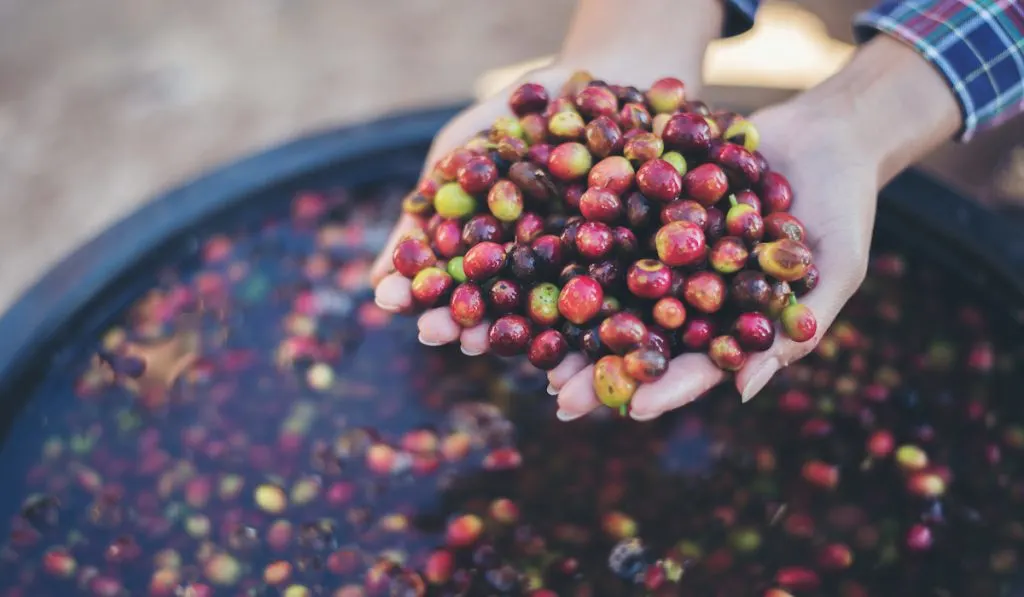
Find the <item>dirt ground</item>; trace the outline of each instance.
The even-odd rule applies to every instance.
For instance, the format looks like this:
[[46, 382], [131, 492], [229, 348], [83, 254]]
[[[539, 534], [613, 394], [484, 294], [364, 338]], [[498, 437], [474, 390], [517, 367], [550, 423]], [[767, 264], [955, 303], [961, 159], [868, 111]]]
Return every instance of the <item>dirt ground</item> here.
[[[570, 0], [522, 0], [500, 3], [465, 0], [380, 0], [370, 3], [347, 0], [133, 0], [83, 0], [72, 2], [3, 0], [0, 11], [0, 311], [53, 262], [156, 193], [224, 161], [316, 129], [368, 118], [385, 111], [468, 98], [476, 78], [488, 69], [554, 52], [575, 3]], [[848, 11], [834, 12], [825, 19], [834, 33], [845, 36]], [[979, 170], [975, 176], [984, 185], [990, 175]]]

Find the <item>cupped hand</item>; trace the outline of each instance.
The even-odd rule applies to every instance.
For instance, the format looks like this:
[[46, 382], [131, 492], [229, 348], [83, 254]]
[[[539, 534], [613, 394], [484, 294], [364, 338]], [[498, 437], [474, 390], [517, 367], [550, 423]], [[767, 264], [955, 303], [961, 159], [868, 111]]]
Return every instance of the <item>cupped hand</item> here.
[[[816, 314], [818, 322], [817, 334], [809, 342], [797, 343], [778, 333], [774, 345], [767, 351], [751, 355], [735, 377], [735, 386], [745, 400], [749, 400], [763, 388], [780, 368], [792, 363], [812, 351], [846, 302], [858, 288], [865, 277], [876, 206], [879, 164], [854, 141], [858, 136], [845, 130], [842, 122], [826, 121], [819, 124], [808, 122], [807, 113], [791, 104], [782, 104], [751, 116], [760, 134], [761, 150], [773, 169], [787, 176], [795, 193], [791, 213], [805, 224], [820, 276], [820, 285], [800, 300]], [[726, 379], [728, 375], [715, 366], [705, 354], [683, 354], [671, 362], [665, 375], [659, 381], [639, 387], [632, 400], [630, 414], [636, 420], [650, 420], [668, 411], [690, 403]], [[559, 418], [563, 420], [575, 419], [600, 406], [592, 388], [592, 368], [578, 355], [568, 359], [549, 374], [550, 392], [558, 392]]]
[[[524, 82], [538, 83], [547, 88], [550, 96], [554, 97], [573, 71], [555, 66], [534, 71], [492, 97], [478, 103], [459, 114], [443, 127], [435, 137], [425, 163], [424, 177], [439, 160], [482, 130], [488, 129], [497, 118], [509, 114], [508, 99], [511, 92]], [[371, 279], [376, 288], [375, 299], [379, 307], [392, 312], [404, 311], [412, 306], [411, 281], [393, 271], [392, 258], [393, 248], [407, 234], [422, 224], [415, 216], [403, 213], [393, 230], [385, 247], [373, 265]], [[429, 346], [439, 346], [460, 340], [463, 352], [469, 355], [481, 354], [487, 351], [487, 321], [465, 330], [452, 320], [449, 309], [445, 307], [427, 311], [420, 316], [418, 325], [420, 342]]]

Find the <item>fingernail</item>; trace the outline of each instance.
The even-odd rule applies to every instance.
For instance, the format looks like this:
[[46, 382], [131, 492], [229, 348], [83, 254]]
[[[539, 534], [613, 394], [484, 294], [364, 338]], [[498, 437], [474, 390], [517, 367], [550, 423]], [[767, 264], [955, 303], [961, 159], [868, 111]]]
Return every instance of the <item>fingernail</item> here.
[[483, 353], [481, 352], [475, 352], [468, 350], [465, 346], [461, 346], [460, 349], [463, 354], [467, 356], [477, 356]]
[[418, 341], [422, 344], [426, 346], [432, 347], [436, 347], [441, 346], [445, 344], [444, 342], [435, 342], [426, 340], [422, 335], [418, 335]]
[[377, 306], [382, 309], [386, 311], [393, 312], [397, 312], [399, 308], [397, 305], [393, 305], [383, 302], [379, 299], [375, 297], [374, 301]]
[[778, 370], [779, 368], [779, 363], [777, 359], [771, 358], [761, 365], [752, 375], [741, 393], [742, 398], [742, 402], [746, 403], [760, 392]]
[[569, 413], [559, 409], [556, 413], [556, 418], [563, 422], [569, 422], [577, 419], [583, 416], [582, 414]]
[[649, 421], [656, 418], [660, 416], [661, 413], [657, 412], [652, 413], [648, 412], [646, 413], [642, 412], [630, 411], [630, 417], [636, 421], [642, 422]]
[[548, 394], [553, 396], [557, 396], [559, 392], [559, 390], [549, 383], [547, 387], [547, 392]]

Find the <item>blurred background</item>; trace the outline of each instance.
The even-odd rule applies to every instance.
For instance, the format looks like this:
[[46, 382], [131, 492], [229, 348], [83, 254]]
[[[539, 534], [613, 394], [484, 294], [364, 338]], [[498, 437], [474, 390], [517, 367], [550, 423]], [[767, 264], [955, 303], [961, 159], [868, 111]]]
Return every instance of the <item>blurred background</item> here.
[[[556, 52], [575, 0], [521, 0], [499, 3], [470, 0], [379, 0], [369, 3], [346, 0], [83, 0], [72, 2], [4, 0], [0, 4], [0, 260], [0, 312], [54, 262], [153, 195], [221, 163], [311, 131], [367, 119], [391, 111], [462, 100], [494, 90]], [[860, 0], [808, 0], [800, 3], [768, 2], [755, 29], [739, 38], [718, 42], [707, 57], [708, 101], [747, 111], [785, 97], [830, 75], [852, 52], [849, 24], [854, 13], [871, 3]], [[1024, 203], [1024, 121], [1019, 120], [964, 147], [949, 145], [930, 157], [926, 167], [985, 203]]]

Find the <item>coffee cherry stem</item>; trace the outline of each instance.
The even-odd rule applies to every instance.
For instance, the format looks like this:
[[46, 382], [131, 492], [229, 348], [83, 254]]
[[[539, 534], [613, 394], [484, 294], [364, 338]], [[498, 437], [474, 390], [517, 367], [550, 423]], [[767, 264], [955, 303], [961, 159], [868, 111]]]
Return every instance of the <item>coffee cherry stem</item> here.
[[735, 207], [738, 203], [737, 199], [735, 195], [736, 194], [730, 194], [728, 198], [731, 207]]
[[796, 298], [795, 294], [790, 294], [788, 298], [788, 305], [792, 306], [798, 304], [797, 298]]
[[619, 412], [620, 416], [625, 417], [627, 416], [628, 412], [627, 406], [624, 404], [619, 407]]

